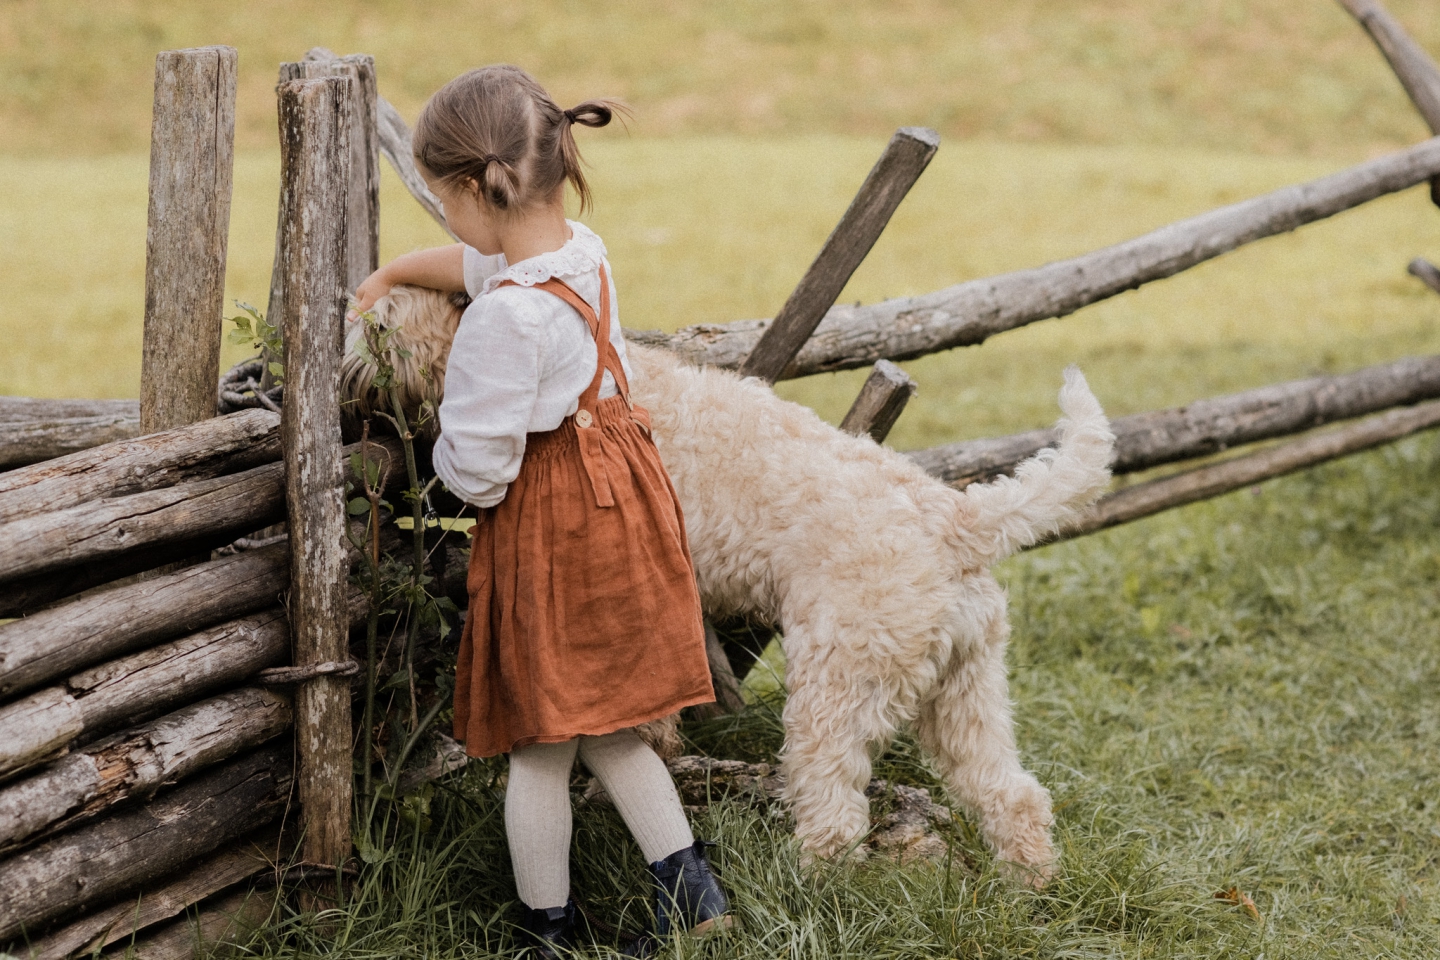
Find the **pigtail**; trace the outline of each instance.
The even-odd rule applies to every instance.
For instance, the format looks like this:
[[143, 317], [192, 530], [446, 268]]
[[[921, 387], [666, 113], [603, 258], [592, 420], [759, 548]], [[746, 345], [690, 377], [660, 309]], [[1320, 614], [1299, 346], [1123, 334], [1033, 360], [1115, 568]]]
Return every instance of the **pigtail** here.
[[498, 209], [505, 211], [513, 210], [520, 205], [520, 180], [512, 165], [498, 157], [486, 156], [480, 176], [476, 178], [480, 190], [486, 201]]
[[535, 80], [517, 66], [499, 65], [471, 71], [445, 85], [425, 106], [413, 131], [412, 148], [416, 161], [428, 175], [448, 185], [463, 187], [495, 210], [513, 215], [532, 203], [553, 200], [568, 180], [578, 193], [582, 213], [590, 207], [592, 199], [572, 131], [574, 124], [602, 128], [618, 114], [627, 117], [629, 110], [618, 101], [603, 99], [588, 100], [568, 110], [561, 110]]
[[559, 144], [564, 176], [572, 185], [579, 199], [581, 214], [585, 212], [592, 206], [592, 195], [583, 171], [583, 162], [573, 135], [572, 126], [577, 123], [589, 127], [603, 127], [609, 124], [617, 112], [624, 119], [629, 113], [629, 109], [619, 101], [608, 99], [595, 99], [585, 101], [569, 109], [562, 111], [559, 123]]

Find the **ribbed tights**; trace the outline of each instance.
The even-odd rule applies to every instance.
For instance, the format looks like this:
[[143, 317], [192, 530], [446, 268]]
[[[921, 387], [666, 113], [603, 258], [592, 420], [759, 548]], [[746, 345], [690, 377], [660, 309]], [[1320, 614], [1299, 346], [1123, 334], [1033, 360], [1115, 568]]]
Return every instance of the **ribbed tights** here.
[[585, 736], [561, 743], [532, 745], [515, 749], [511, 754], [505, 802], [506, 829], [519, 898], [533, 910], [565, 905], [569, 890], [569, 853], [572, 831], [569, 780], [576, 755], [600, 781], [638, 843], [647, 862], [654, 862], [692, 844], [694, 839], [673, 782], [662, 760], [630, 728], [602, 736]]

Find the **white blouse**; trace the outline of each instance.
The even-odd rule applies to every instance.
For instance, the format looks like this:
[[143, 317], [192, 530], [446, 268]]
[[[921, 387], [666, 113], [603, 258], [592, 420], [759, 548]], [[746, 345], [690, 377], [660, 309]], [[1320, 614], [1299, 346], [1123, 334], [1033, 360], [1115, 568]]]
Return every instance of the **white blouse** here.
[[[444, 395], [439, 409], [440, 435], [433, 452], [433, 467], [448, 489], [468, 503], [484, 508], [499, 504], [520, 469], [527, 433], [553, 430], [578, 409], [578, 399], [594, 376], [599, 353], [584, 319], [569, 305], [549, 292], [524, 289], [555, 277], [564, 281], [595, 310], [599, 309], [599, 265], [610, 272], [603, 241], [583, 224], [567, 221], [573, 236], [559, 249], [508, 266], [503, 255], [487, 256], [466, 245], [464, 252], [465, 288], [474, 299], [461, 318], [448, 359]], [[628, 378], [631, 374], [619, 318], [613, 275], [609, 284], [611, 338]], [[618, 393], [614, 378], [606, 370], [599, 394], [601, 399]], [[519, 286], [498, 286], [511, 279]]]

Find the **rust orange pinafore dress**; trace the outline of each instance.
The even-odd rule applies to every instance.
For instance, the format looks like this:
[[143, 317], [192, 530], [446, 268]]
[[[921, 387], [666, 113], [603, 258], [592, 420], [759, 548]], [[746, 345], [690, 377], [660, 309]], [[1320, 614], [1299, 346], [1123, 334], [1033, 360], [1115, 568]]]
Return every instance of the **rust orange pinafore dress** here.
[[[597, 369], [575, 412], [552, 431], [528, 434], [520, 470], [500, 504], [482, 510], [474, 532], [468, 578], [469, 605], [457, 663], [454, 733], [472, 757], [488, 757], [533, 743], [563, 742], [580, 735], [600, 735], [666, 716], [683, 707], [713, 700], [698, 594], [680, 506], [649, 433], [647, 412], [632, 405], [624, 369], [610, 340], [610, 296], [606, 272], [601, 265], [599, 314], [561, 280], [553, 279], [533, 287], [563, 299], [584, 318], [598, 347]], [[612, 373], [619, 394], [600, 401], [598, 395], [606, 368]]]

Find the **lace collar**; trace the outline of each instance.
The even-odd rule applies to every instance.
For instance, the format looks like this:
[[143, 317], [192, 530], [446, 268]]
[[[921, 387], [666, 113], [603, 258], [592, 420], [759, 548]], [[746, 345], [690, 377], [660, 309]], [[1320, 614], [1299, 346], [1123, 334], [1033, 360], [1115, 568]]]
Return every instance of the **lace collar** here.
[[483, 285], [481, 295], [487, 294], [507, 280], [521, 286], [530, 287], [553, 278], [583, 275], [596, 269], [606, 255], [606, 249], [601, 239], [584, 224], [567, 220], [573, 235], [560, 249], [534, 256], [510, 266], [488, 278]]

